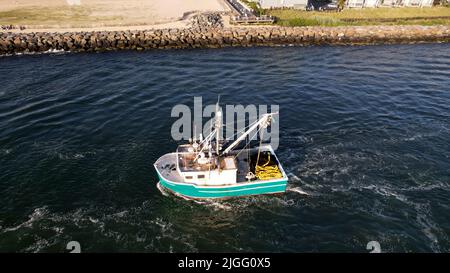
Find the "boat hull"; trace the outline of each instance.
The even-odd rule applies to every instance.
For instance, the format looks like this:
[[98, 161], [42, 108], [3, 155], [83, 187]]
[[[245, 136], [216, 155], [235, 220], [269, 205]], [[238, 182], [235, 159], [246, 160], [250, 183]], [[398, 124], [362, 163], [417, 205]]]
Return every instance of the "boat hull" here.
[[269, 194], [285, 192], [287, 184], [287, 179], [283, 179], [266, 181], [261, 181], [238, 183], [234, 185], [218, 186], [202, 186], [185, 183], [177, 183], [166, 180], [158, 174], [161, 186], [177, 194], [190, 198], [200, 199], [221, 198], [244, 196], [250, 195]]

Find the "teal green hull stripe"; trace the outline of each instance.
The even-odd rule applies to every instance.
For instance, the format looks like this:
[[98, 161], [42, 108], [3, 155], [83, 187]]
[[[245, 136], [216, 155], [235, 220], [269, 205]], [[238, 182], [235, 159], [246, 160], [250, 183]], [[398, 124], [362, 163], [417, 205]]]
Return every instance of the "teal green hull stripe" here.
[[244, 184], [240, 186], [224, 187], [213, 187], [209, 188], [205, 187], [196, 187], [190, 184], [178, 184], [172, 183], [166, 180], [160, 176], [160, 182], [162, 186], [174, 192], [188, 197], [197, 198], [219, 198], [239, 196], [262, 194], [282, 192], [285, 192], [287, 183], [287, 180], [276, 181], [272, 182], [256, 182], [248, 184]]

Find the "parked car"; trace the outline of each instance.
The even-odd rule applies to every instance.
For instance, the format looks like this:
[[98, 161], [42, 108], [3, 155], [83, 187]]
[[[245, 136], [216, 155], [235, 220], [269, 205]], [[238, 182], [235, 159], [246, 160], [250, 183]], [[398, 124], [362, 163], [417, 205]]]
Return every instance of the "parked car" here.
[[322, 11], [340, 11], [340, 9], [337, 3], [338, 2], [332, 2], [327, 4], [326, 4], [319, 7], [319, 10]]

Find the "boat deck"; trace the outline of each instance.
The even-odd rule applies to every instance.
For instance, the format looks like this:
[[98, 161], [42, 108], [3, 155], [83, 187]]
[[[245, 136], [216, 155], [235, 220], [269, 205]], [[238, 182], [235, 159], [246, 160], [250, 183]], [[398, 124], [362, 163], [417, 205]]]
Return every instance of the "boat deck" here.
[[[169, 181], [178, 182], [185, 182], [183, 178], [176, 169], [176, 166], [178, 158], [176, 153], [172, 153], [162, 156], [155, 164], [155, 166], [163, 177]], [[237, 155], [236, 159], [237, 167], [237, 183], [249, 182], [246, 177], [251, 168], [249, 162], [249, 158], [256, 155], [258, 149], [252, 148], [254, 149], [246, 149], [239, 153], [231, 153], [231, 155]], [[268, 147], [262, 146], [260, 152], [269, 151], [274, 152]]]
[[[183, 178], [176, 169], [177, 154], [173, 153], [171, 154], [167, 154], [160, 158], [156, 164], [157, 169], [165, 179], [175, 182], [184, 182]], [[237, 161], [238, 167], [237, 178], [237, 182], [247, 182], [246, 176], [249, 170], [247, 162], [247, 152], [243, 151], [238, 157], [236, 161]]]
[[177, 154], [175, 153], [172, 153], [164, 155], [154, 164], [162, 176], [166, 179], [175, 182], [184, 182], [183, 178], [182, 177], [176, 169], [177, 158]]
[[236, 157], [238, 171], [237, 172], [237, 183], [242, 182], [246, 182], [248, 181], [246, 177], [250, 169], [248, 162], [249, 150], [244, 150], [243, 152], [238, 155], [237, 159]]

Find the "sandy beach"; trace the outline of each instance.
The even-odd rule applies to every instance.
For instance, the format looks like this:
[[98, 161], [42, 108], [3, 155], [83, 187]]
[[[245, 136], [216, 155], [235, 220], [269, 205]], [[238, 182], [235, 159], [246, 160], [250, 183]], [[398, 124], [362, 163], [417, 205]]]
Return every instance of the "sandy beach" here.
[[43, 0], [39, 1], [31, 0], [0, 0], [0, 25], [18, 25], [27, 27], [24, 32], [38, 31], [55, 31], [59, 32], [89, 30], [114, 30], [164, 28], [185, 28], [187, 22], [186, 18], [191, 14], [202, 12], [222, 12], [230, 10], [222, 0], [129, 0], [125, 1], [113, 0]]

